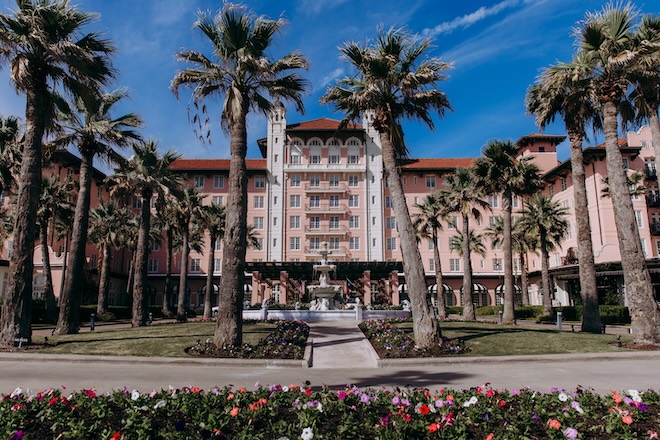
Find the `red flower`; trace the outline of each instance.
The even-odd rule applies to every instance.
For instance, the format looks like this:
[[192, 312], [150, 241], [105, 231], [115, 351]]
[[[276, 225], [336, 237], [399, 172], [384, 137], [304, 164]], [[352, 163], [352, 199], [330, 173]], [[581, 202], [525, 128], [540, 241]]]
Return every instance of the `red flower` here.
[[230, 415], [233, 417], [237, 416], [239, 412], [239, 408], [235, 407], [230, 411]]
[[548, 421], [548, 424], [549, 428], [553, 429], [557, 429], [557, 430], [561, 428], [561, 423], [556, 419], [552, 419]]
[[260, 398], [257, 403], [257, 404], [264, 405], [268, 402], [267, 401], [265, 398]]
[[193, 387], [192, 390], [193, 393], [198, 393], [200, 392], [200, 388], [198, 387]]
[[622, 418], [622, 420], [625, 424], [630, 425], [633, 423], [633, 420], [631, 416], [629, 415], [624, 415]]
[[402, 413], [402, 417], [404, 421], [409, 422], [410, 422], [411, 418], [408, 414], [404, 413], [403, 415]]
[[492, 440], [494, 437], [494, 433], [490, 433], [485, 439], [486, 440]]
[[483, 393], [482, 392], [482, 388], [481, 387], [477, 387], [476, 389], [476, 393], [479, 394]]
[[502, 407], [506, 406], [506, 402], [503, 400], [499, 400], [498, 405], [500, 407]]
[[425, 390], [424, 393], [427, 398], [430, 397], [430, 392], [427, 390]]
[[491, 397], [495, 395], [495, 392], [493, 390], [489, 389], [488, 391], [487, 389], [486, 395], [487, 397]]
[[235, 398], [233, 397], [235, 397], [233, 393], [231, 393], [227, 396], [227, 400], [231, 400]]
[[255, 411], [259, 409], [259, 408], [258, 404], [254, 403], [256, 404], [251, 404], [249, 408], [251, 411]]
[[311, 388], [308, 388], [304, 390], [305, 394], [309, 396], [312, 395], [312, 391]]
[[51, 406], [58, 402], [58, 398], [56, 397], [53, 398], [49, 401], [47, 405], [50, 406]]
[[428, 428], [429, 432], [433, 433], [435, 432], [441, 427], [439, 423], [435, 422], [436, 423], [431, 423]]
[[614, 400], [617, 405], [621, 403], [622, 401], [622, 400], [621, 396], [617, 393], [613, 391], [612, 392], [612, 396]]
[[430, 412], [430, 408], [425, 404], [421, 406], [420, 405], [419, 411], [421, 414], [426, 415]]
[[242, 393], [243, 393], [247, 390], [244, 388], [239, 388], [238, 391]]
[[121, 438], [121, 433], [118, 431], [113, 434], [113, 436], [108, 440], [117, 440]]

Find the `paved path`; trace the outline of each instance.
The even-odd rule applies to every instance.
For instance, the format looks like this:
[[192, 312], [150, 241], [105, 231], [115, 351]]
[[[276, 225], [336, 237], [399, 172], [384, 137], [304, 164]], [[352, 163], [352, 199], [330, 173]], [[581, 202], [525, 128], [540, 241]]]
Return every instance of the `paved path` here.
[[348, 365], [361, 368], [377, 368], [377, 356], [367, 339], [359, 328], [356, 321], [332, 321], [330, 322], [322, 322], [310, 323], [310, 335], [314, 340], [313, 368], [327, 369], [332, 368], [344, 368]]

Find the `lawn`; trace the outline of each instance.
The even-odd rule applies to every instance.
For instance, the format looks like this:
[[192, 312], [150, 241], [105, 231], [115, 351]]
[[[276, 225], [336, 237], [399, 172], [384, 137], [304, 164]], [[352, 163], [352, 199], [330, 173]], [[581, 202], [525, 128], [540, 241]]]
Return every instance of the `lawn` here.
[[[192, 346], [198, 340], [205, 340], [213, 337], [215, 322], [190, 322], [183, 324], [164, 324], [138, 328], [57, 336], [48, 337], [48, 343], [57, 345], [39, 350], [43, 353], [59, 353], [89, 355], [139, 356], [153, 356], [186, 357], [185, 348]], [[255, 345], [269, 334], [276, 327], [274, 323], [243, 324], [243, 342]]]
[[[505, 326], [494, 324], [446, 321], [440, 324], [444, 337], [464, 339], [466, 345], [471, 349], [466, 355], [475, 356], [519, 355], [552, 354], [583, 353], [588, 352], [606, 352], [629, 351], [624, 348], [616, 347], [617, 335], [578, 333], [545, 329], [533, 329], [515, 326]], [[412, 337], [412, 322], [403, 322], [395, 324]], [[629, 342], [633, 339], [625, 334], [621, 339], [623, 343]]]

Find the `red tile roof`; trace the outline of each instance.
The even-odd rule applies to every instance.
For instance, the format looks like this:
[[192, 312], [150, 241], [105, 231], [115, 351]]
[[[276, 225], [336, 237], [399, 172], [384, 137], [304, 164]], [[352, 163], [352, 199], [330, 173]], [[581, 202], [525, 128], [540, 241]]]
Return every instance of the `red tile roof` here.
[[[618, 145], [621, 147], [628, 146], [627, 139], [625, 138], [618, 138]], [[604, 148], [605, 146], [605, 142], [599, 144], [595, 147], [600, 148]]]
[[[178, 159], [170, 165], [171, 170], [182, 171], [195, 171], [218, 170], [229, 170], [230, 163], [230, 159]], [[265, 159], [246, 159], [246, 164], [247, 170], [261, 170], [266, 171], [267, 165]]]
[[[297, 131], [320, 130], [338, 130], [340, 125], [341, 121], [323, 117], [323, 118], [314, 119], [309, 121], [304, 121], [299, 123], [287, 125], [287, 131]], [[354, 130], [360, 130], [364, 128], [359, 124], [349, 123], [345, 129]]]
[[405, 170], [422, 169], [426, 170], [441, 169], [445, 169], [468, 168], [473, 165], [477, 158], [418, 158], [416, 159], [411, 159], [404, 161], [400, 167]]

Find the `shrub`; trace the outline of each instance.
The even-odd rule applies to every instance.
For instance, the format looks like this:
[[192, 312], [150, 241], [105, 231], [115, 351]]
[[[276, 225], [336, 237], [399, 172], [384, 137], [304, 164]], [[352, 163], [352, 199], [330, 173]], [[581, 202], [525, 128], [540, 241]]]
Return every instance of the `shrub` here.
[[543, 306], [524, 306], [516, 309], [515, 312], [515, 318], [518, 319], [537, 318], [543, 314]]
[[462, 315], [463, 313], [463, 307], [459, 306], [453, 306], [445, 308], [448, 315], [451, 314]]
[[478, 316], [490, 316], [494, 315], [497, 316], [500, 310], [503, 310], [503, 308], [498, 306], [484, 306], [480, 307], [475, 308], [475, 314]]

